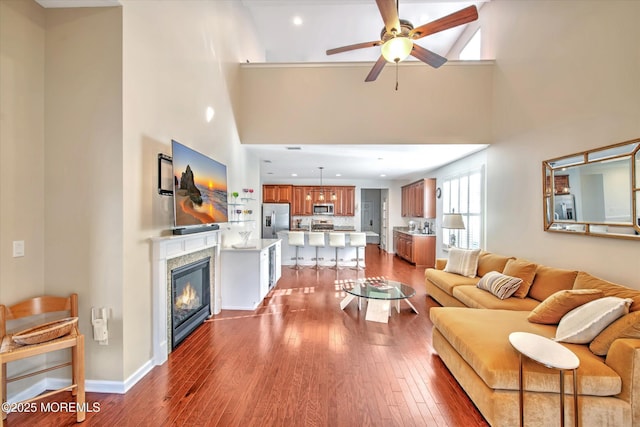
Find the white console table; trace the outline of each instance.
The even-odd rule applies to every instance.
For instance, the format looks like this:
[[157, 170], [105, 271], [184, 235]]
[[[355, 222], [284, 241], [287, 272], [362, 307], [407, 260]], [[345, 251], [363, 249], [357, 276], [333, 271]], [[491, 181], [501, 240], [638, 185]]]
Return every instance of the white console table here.
[[222, 309], [233, 310], [252, 310], [256, 309], [281, 276], [281, 239], [262, 239], [260, 240], [249, 240], [247, 248], [227, 247], [221, 249], [221, 299]]

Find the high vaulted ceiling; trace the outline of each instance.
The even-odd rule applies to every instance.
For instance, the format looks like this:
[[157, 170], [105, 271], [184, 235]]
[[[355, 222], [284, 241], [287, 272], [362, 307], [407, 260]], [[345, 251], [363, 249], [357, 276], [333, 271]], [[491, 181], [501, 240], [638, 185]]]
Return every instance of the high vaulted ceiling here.
[[[325, 54], [327, 49], [363, 42], [380, 40], [380, 33], [384, 25], [375, 0], [241, 0], [252, 16], [259, 39], [263, 43], [267, 62], [322, 62], [345, 61], [376, 61], [380, 55], [380, 47], [362, 49], [329, 56]], [[399, 0], [399, 17], [409, 21], [416, 27], [453, 13], [470, 5], [480, 6], [487, 0], [479, 1], [442, 0], [438, 1], [420, 0]], [[422, 38], [418, 44], [445, 57], [464, 29], [464, 25]]]
[[[329, 56], [325, 53], [327, 49], [363, 42], [379, 40], [380, 32], [384, 25], [375, 0], [242, 0], [252, 17], [257, 35], [265, 49], [265, 61], [290, 63], [311, 62], [376, 61], [380, 55], [380, 47], [361, 49]], [[290, 179], [319, 178], [318, 167], [324, 166], [324, 178], [334, 178], [337, 172], [341, 174], [341, 179], [401, 179], [421, 171], [433, 170], [486, 147], [478, 145], [309, 145], [293, 151], [284, 146], [246, 145], [261, 159], [261, 178], [267, 181]], [[399, 18], [408, 20], [417, 26], [453, 13], [470, 5], [481, 6], [485, 1], [457, 1], [399, 0]], [[420, 39], [418, 44], [446, 57], [464, 30], [464, 25]]]
[[[329, 56], [325, 53], [327, 49], [363, 42], [379, 40], [383, 22], [375, 0], [240, 0], [252, 18], [255, 33], [265, 49], [265, 62], [334, 62], [375, 61], [380, 55], [380, 47], [367, 48]], [[288, 179], [314, 179], [319, 177], [319, 167], [324, 167], [324, 177], [330, 179], [341, 173], [341, 179], [403, 179], [417, 172], [435, 169], [486, 147], [486, 145], [303, 145], [300, 150], [288, 150], [286, 146], [262, 145], [246, 145], [260, 160], [262, 181]], [[399, 18], [409, 20], [415, 27], [430, 22], [471, 5], [479, 7], [489, 0], [471, 1], [449, 0], [399, 0]], [[420, 39], [418, 44], [446, 57], [466, 26], [460, 26]], [[35, 0], [45, 8], [119, 6], [133, 0]]]

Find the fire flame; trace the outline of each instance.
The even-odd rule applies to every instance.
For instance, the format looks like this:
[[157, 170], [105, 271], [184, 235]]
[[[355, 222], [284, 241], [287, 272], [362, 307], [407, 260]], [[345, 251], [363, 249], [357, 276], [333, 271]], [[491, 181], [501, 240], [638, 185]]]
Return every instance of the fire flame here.
[[191, 285], [189, 282], [183, 289], [182, 294], [177, 296], [175, 303], [175, 306], [180, 309], [192, 309], [196, 308], [200, 306], [200, 300], [195, 289]]

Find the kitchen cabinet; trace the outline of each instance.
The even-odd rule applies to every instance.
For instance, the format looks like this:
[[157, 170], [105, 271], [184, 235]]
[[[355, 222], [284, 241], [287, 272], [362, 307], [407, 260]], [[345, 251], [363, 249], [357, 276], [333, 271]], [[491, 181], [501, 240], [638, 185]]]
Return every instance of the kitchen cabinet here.
[[221, 253], [221, 303], [222, 309], [239, 310], [253, 310], [258, 307], [269, 291], [274, 286], [281, 275], [281, 241], [277, 239], [263, 239], [249, 242], [255, 244], [255, 248], [244, 248], [240, 249], [230, 248], [222, 248]]
[[424, 179], [407, 185], [401, 188], [401, 217], [435, 218], [436, 214], [436, 204], [435, 199], [436, 183], [436, 179]]
[[335, 203], [335, 215], [344, 216], [355, 216], [355, 187], [336, 187], [336, 193], [337, 199]]
[[263, 203], [292, 203], [292, 185], [263, 185]]
[[435, 248], [436, 240], [435, 235], [427, 235], [406, 233], [401, 231], [393, 231], [395, 254], [418, 267], [433, 268], [435, 265]]
[[293, 186], [293, 192], [291, 210], [291, 216], [301, 216], [312, 215], [312, 208], [313, 200], [306, 200], [306, 196], [311, 188], [304, 186]]
[[[292, 186], [292, 197], [291, 216], [309, 216], [313, 215], [312, 209], [313, 204], [326, 203], [334, 203], [334, 216], [355, 216], [355, 186]], [[320, 193], [324, 193], [324, 200], [320, 200]], [[306, 200], [307, 194], [311, 194], [311, 200]], [[335, 200], [331, 199], [335, 193]]]

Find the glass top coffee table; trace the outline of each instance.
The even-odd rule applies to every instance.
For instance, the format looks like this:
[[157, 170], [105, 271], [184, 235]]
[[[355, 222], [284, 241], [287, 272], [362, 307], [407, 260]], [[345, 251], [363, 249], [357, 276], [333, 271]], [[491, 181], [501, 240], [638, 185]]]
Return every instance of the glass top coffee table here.
[[382, 277], [370, 278], [343, 280], [336, 281], [347, 294], [340, 304], [343, 311], [347, 305], [356, 298], [358, 298], [358, 308], [361, 309], [363, 299], [367, 301], [367, 310], [365, 320], [387, 323], [390, 316], [392, 303], [398, 313], [400, 310], [400, 300], [406, 302], [413, 311], [418, 315], [418, 312], [408, 299], [416, 294], [415, 289], [403, 283], [386, 279]]

